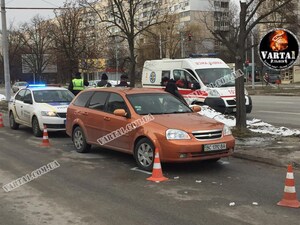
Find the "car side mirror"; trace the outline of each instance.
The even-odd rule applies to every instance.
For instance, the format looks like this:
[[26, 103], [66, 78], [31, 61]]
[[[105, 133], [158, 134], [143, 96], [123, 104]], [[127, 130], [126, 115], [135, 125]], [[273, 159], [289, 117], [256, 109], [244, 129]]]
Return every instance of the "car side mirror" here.
[[192, 90], [197, 90], [201, 88], [199, 83], [197, 82], [193, 82], [192, 86]]
[[115, 110], [114, 110], [113, 114], [118, 116], [127, 117], [127, 112], [123, 109], [117, 109]]
[[200, 112], [201, 111], [201, 107], [198, 105], [194, 105], [190, 108], [194, 111], [192, 112]]
[[27, 104], [33, 104], [32, 99], [24, 99], [23, 102]]

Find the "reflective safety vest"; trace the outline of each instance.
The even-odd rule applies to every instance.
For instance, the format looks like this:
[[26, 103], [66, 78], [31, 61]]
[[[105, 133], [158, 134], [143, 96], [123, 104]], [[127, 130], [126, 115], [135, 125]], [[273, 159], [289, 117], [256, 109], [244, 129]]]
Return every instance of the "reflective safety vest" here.
[[84, 83], [83, 79], [78, 79], [74, 78], [72, 81], [73, 85], [73, 90], [84, 90], [84, 84], [82, 83]]

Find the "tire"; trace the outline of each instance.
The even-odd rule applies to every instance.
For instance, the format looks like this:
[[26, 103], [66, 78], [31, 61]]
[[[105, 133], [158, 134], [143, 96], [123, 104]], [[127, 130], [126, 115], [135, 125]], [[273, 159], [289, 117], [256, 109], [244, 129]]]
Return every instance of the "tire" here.
[[38, 137], [42, 137], [43, 135], [43, 131], [40, 129], [39, 124], [37, 117], [34, 116], [32, 120], [32, 128], [34, 136]]
[[89, 151], [91, 147], [91, 145], [86, 142], [86, 139], [84, 134], [81, 128], [79, 126], [75, 128], [72, 135], [72, 140], [75, 148], [77, 152], [81, 153], [85, 153]]
[[12, 111], [10, 111], [9, 116], [9, 124], [11, 129], [16, 130], [19, 128], [19, 124], [17, 123], [16, 122]]
[[155, 152], [155, 148], [152, 142], [147, 138], [141, 138], [143, 139], [139, 140], [135, 146], [134, 155], [136, 161], [139, 168], [146, 171], [152, 171], [154, 160]]

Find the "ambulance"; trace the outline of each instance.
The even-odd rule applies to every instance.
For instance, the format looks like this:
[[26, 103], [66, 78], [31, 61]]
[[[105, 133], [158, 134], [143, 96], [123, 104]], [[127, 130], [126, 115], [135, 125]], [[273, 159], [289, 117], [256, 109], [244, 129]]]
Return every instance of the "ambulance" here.
[[[238, 76], [243, 76], [243, 72], [232, 71], [225, 62], [218, 58], [186, 58], [182, 59], [171, 59], [151, 60], [145, 61], [142, 73], [142, 83], [143, 87], [152, 88], [158, 88], [163, 89], [169, 79], [174, 79], [177, 85], [179, 91], [184, 97], [188, 104], [192, 104], [207, 105], [219, 112], [224, 113], [232, 113], [236, 112], [236, 104], [235, 81]], [[246, 112], [250, 113], [252, 109], [252, 100], [245, 89], [245, 98]]]

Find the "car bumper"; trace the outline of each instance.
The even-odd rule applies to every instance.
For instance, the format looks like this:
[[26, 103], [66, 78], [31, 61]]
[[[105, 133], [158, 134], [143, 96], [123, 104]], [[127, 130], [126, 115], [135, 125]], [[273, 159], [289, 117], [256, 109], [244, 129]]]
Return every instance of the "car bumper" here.
[[[227, 157], [232, 155], [234, 151], [235, 144], [235, 140], [233, 136], [225, 136], [220, 139], [212, 141], [199, 141], [195, 139], [187, 140], [158, 141], [159, 146], [158, 147], [160, 151], [160, 160], [163, 162], [181, 162], [198, 161], [218, 158]], [[219, 144], [224, 142], [226, 145], [226, 149], [219, 150], [215, 151], [204, 151], [204, 145], [211, 144]]]
[[[222, 113], [235, 113], [236, 111], [236, 102], [234, 98], [225, 98], [227, 99], [219, 98], [215, 98], [207, 97], [205, 100], [205, 104], [209, 106], [215, 110]], [[245, 103], [246, 109], [246, 113], [251, 113], [252, 109], [252, 100], [250, 96], [245, 96], [246, 105]]]
[[42, 130], [45, 128], [42, 126], [46, 125], [47, 129], [47, 131], [64, 131], [66, 128], [66, 118], [54, 117], [47, 117], [43, 116], [39, 121], [40, 121], [40, 129]]

